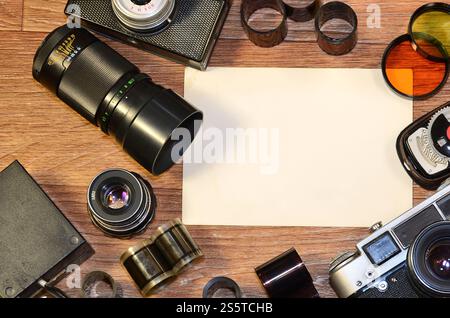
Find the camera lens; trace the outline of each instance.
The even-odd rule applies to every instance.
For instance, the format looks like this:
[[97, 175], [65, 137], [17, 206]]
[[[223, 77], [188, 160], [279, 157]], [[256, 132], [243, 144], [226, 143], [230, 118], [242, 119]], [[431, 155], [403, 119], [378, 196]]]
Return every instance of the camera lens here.
[[88, 192], [88, 209], [93, 223], [106, 234], [116, 237], [128, 237], [144, 230], [154, 217], [156, 205], [156, 199], [150, 184], [137, 174], [125, 170], [116, 169], [103, 172], [93, 179], [89, 187]]
[[176, 12], [176, 0], [112, 0], [112, 7], [115, 14], [119, 21], [127, 28], [133, 31], [149, 33], [152, 33], [160, 31], [167, 27], [171, 22]]
[[[62, 100], [93, 124], [97, 125], [107, 134], [112, 135], [121, 146], [136, 160], [153, 174], [158, 175], [171, 167], [181, 157], [200, 127], [203, 115], [177, 94], [154, 83], [148, 75], [140, 73], [139, 69], [115, 51], [84, 29], [73, 29], [63, 26], [50, 33], [36, 53], [33, 65], [33, 77], [54, 93]], [[174, 135], [179, 135], [181, 140], [173, 140]]]
[[450, 280], [450, 239], [446, 239], [444, 240], [438, 241], [431, 246], [427, 252], [427, 262], [431, 272], [435, 274], [437, 278], [443, 279]]
[[427, 227], [418, 235], [408, 251], [408, 265], [410, 276], [414, 285], [417, 287], [418, 291], [427, 296], [434, 297], [450, 297], [450, 222], [448, 221], [435, 223]]

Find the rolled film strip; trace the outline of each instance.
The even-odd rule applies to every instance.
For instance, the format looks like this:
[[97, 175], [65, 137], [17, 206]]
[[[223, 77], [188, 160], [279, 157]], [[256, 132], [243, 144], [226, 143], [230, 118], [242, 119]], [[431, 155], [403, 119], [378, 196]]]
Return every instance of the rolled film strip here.
[[212, 298], [216, 292], [222, 289], [226, 289], [230, 290], [233, 294], [235, 298], [242, 298], [242, 293], [240, 288], [238, 284], [233, 280], [227, 277], [216, 277], [212, 279], [205, 285], [205, 286], [203, 290], [203, 298]]
[[302, 3], [306, 2], [304, 6], [298, 5], [294, 6], [285, 2], [284, 1], [286, 13], [288, 18], [296, 22], [306, 22], [312, 20], [315, 16], [321, 5], [321, 0], [303, 0]]
[[[450, 4], [438, 2], [429, 3], [417, 9], [411, 17], [408, 28], [408, 34], [410, 35], [413, 46], [414, 49], [426, 58], [433, 61], [442, 62], [449, 60], [450, 48]], [[426, 41], [420, 35], [424, 34], [428, 35]]]
[[205, 285], [205, 286], [203, 290], [203, 298], [213, 298], [213, 297], [217, 291], [224, 289], [228, 289], [229, 290], [233, 293], [235, 299], [236, 298], [242, 298], [242, 293], [240, 288], [238, 284], [233, 280], [227, 277], [216, 277], [212, 279]]
[[[117, 298], [119, 293], [118, 286], [115, 281], [108, 273], [101, 271], [94, 271], [87, 274], [83, 280], [81, 290], [81, 298]], [[104, 282], [108, 287], [110, 291], [109, 294], [102, 293], [100, 294], [97, 289], [99, 283]]]
[[159, 288], [163, 286], [174, 278], [189, 264], [203, 255], [203, 253], [179, 219], [175, 219], [167, 224], [160, 226], [152, 237], [129, 249], [121, 257], [121, 262], [144, 296], [148, 296]]
[[[241, 23], [249, 39], [256, 45], [262, 47], [272, 47], [281, 43], [286, 37], [288, 32], [287, 17], [284, 3], [280, 0], [243, 0], [241, 6]], [[263, 31], [252, 28], [249, 23], [250, 18], [257, 10], [268, 8], [278, 11], [281, 15], [282, 19], [279, 25], [273, 29]]]
[[319, 294], [314, 286], [312, 278], [301, 258], [294, 248], [291, 249], [269, 261], [257, 267], [255, 270], [260, 280], [268, 295], [273, 298], [319, 298]]
[[[334, 1], [333, 2], [329, 2], [323, 5], [318, 11], [315, 18], [315, 28], [317, 36], [317, 41], [320, 48], [329, 55], [343, 55], [349, 53], [356, 46], [358, 38], [357, 34], [358, 24], [357, 16], [354, 10], [348, 5], [342, 2]], [[321, 28], [329, 21], [334, 19], [338, 19], [343, 20], [349, 23], [352, 29], [345, 37], [341, 38], [328, 36]]]

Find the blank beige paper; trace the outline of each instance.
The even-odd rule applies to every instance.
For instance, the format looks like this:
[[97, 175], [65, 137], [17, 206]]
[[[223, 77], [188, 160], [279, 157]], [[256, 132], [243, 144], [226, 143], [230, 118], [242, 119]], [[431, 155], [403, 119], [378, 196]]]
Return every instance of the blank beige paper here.
[[[205, 73], [186, 67], [185, 78], [185, 98], [205, 113], [203, 129], [185, 156], [183, 183], [183, 223], [190, 225], [294, 226], [354, 227], [369, 226], [379, 221], [387, 222], [412, 207], [412, 183], [396, 155], [395, 144], [397, 136], [412, 120], [412, 102], [394, 95], [385, 84], [380, 70], [358, 69], [292, 69], [270, 68], [210, 68]], [[254, 134], [233, 143], [230, 138], [219, 138], [235, 127]], [[207, 162], [195, 163], [205, 153], [209, 154]], [[245, 153], [234, 153], [244, 145]], [[239, 157], [240, 161], [231, 160]]]

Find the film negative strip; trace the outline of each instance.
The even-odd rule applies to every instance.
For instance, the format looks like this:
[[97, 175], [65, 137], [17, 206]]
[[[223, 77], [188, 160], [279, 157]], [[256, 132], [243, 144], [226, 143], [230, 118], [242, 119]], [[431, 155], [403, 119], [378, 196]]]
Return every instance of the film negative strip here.
[[230, 290], [233, 294], [234, 298], [242, 298], [242, 293], [240, 288], [238, 284], [233, 280], [227, 277], [216, 277], [212, 279], [211, 279], [205, 286], [203, 290], [203, 298], [213, 298], [213, 297], [217, 291], [224, 289]]
[[[281, 43], [287, 35], [288, 31], [287, 18], [285, 6], [281, 0], [243, 0], [241, 4], [241, 19], [242, 25], [249, 39], [256, 45], [262, 47], [272, 47]], [[282, 17], [280, 24], [275, 28], [270, 30], [264, 31], [257, 30], [251, 27], [249, 21], [250, 17], [257, 11], [265, 8], [269, 8], [278, 11]]]
[[176, 219], [167, 224], [160, 226], [152, 237], [131, 248], [121, 256], [121, 263], [130, 275], [144, 296], [148, 296], [152, 293], [157, 291], [159, 287], [163, 286], [177, 275], [189, 264], [203, 255], [203, 253], [179, 219]]
[[[358, 21], [355, 11], [348, 5], [342, 2], [336, 1], [328, 2], [319, 9], [315, 19], [315, 27], [317, 35], [317, 41], [320, 48], [329, 55], [343, 55], [349, 53], [356, 46], [358, 39], [357, 33]], [[349, 23], [352, 29], [345, 37], [341, 38], [328, 36], [321, 28], [329, 21], [334, 19], [340, 19]]]
[[294, 248], [291, 249], [269, 261], [257, 267], [255, 270], [268, 295], [273, 298], [319, 298], [319, 294], [314, 286], [312, 278], [301, 258]]

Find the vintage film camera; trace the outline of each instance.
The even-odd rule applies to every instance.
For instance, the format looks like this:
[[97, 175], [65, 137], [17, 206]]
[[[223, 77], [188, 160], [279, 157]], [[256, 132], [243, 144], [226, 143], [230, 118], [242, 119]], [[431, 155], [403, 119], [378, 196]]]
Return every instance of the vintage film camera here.
[[368, 237], [357, 244], [355, 252], [348, 252], [335, 259], [330, 266], [330, 283], [336, 293], [340, 297], [375, 298], [405, 298], [428, 297], [450, 297], [450, 185], [441, 191], [405, 213], [385, 226], [375, 226], [371, 228], [374, 232]]
[[82, 26], [142, 49], [150, 51], [161, 56], [198, 69], [205, 70], [229, 10], [229, 0], [92, 0], [69, 0], [65, 9], [66, 14], [81, 21]]
[[444, 181], [450, 177], [450, 101], [420, 118], [407, 127], [399, 136], [397, 142], [397, 151], [400, 159], [404, 167], [413, 180], [421, 186], [430, 190], [436, 190]]

